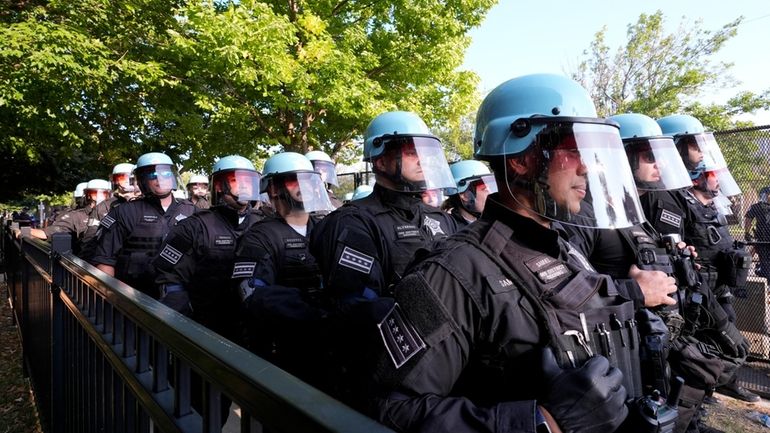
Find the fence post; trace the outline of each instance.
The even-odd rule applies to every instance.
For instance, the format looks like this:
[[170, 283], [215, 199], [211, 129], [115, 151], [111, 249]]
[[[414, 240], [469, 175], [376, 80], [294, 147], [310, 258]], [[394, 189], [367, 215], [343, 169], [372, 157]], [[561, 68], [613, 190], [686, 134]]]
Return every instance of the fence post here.
[[64, 307], [60, 297], [60, 292], [64, 286], [65, 272], [59, 261], [61, 253], [71, 250], [72, 236], [68, 233], [54, 233], [51, 239], [50, 262], [51, 266], [50, 273], [52, 280], [50, 288], [51, 300], [51, 408], [50, 426], [51, 433], [58, 433], [64, 431], [65, 422], [64, 383], [65, 368], [64, 363]]

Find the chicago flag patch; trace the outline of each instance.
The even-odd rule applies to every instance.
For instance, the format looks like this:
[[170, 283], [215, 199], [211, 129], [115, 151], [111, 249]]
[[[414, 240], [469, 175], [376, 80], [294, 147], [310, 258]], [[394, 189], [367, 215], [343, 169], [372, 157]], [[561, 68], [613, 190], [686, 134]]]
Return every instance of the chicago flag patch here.
[[397, 369], [404, 365], [406, 362], [426, 347], [425, 343], [416, 330], [401, 314], [399, 305], [395, 304], [393, 308], [378, 326], [380, 332], [384, 343], [392, 361]]

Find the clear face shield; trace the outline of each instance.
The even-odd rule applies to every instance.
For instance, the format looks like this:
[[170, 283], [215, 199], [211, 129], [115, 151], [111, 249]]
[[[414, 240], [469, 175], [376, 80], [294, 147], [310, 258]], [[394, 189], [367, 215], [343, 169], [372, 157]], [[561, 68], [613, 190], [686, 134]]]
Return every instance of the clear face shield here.
[[205, 198], [208, 193], [209, 188], [208, 184], [202, 183], [192, 183], [187, 185], [188, 194], [192, 199], [192, 197]]
[[394, 136], [392, 137], [384, 137], [386, 149], [384, 153], [374, 161], [375, 173], [388, 179], [390, 185], [383, 185], [395, 190], [405, 192], [419, 192], [427, 190], [443, 190], [447, 194], [455, 194], [456, 186], [439, 140], [431, 136]]
[[225, 205], [236, 209], [247, 205], [251, 202], [258, 200], [260, 195], [259, 190], [261, 176], [257, 171], [236, 169], [235, 170], [221, 171], [213, 174], [212, 179], [214, 186], [212, 193], [212, 202], [215, 205]]
[[120, 193], [138, 193], [139, 191], [138, 185], [135, 178], [132, 173], [116, 173], [112, 175], [111, 180], [114, 190], [116, 190]]
[[272, 204], [275, 209], [280, 209], [281, 202], [285, 202], [289, 206], [290, 210], [295, 210], [307, 212], [330, 212], [335, 209], [331, 203], [323, 181], [319, 173], [315, 172], [295, 172], [275, 175], [269, 179], [268, 193]]
[[421, 198], [424, 204], [437, 208], [441, 208], [440, 207], [445, 199], [445, 196], [443, 190], [437, 189], [433, 189], [429, 190], [426, 190], [421, 193]]
[[690, 170], [693, 163], [695, 168], [701, 161], [706, 171], [713, 172], [718, 180], [719, 188], [719, 192], [729, 197], [741, 194], [740, 188], [730, 172], [725, 159], [717, 142], [712, 133], [702, 133], [682, 137], [680, 146], [687, 145], [687, 156], [689, 160], [684, 162]]
[[311, 161], [315, 171], [320, 174], [323, 182], [331, 185], [338, 186], [338, 182], [336, 173], [335, 164], [328, 161], [318, 160]]
[[690, 187], [692, 182], [672, 138], [663, 138], [641, 139], [637, 141], [631, 141], [625, 144], [626, 154], [631, 167], [638, 191], [653, 191], [672, 190]]
[[490, 174], [467, 180], [469, 184], [467, 189], [460, 194], [462, 205], [466, 210], [478, 217], [483, 211], [487, 197], [491, 194], [498, 192], [497, 184], [493, 175]]
[[545, 218], [573, 225], [591, 228], [625, 228], [641, 223], [644, 219], [635, 183], [617, 127], [598, 119], [558, 117], [529, 118], [533, 128], [540, 128], [532, 151], [526, 151], [514, 157], [506, 156], [506, 181], [509, 191], [521, 206]]
[[714, 197], [714, 205], [719, 214], [726, 217], [734, 214], [732, 208], [733, 204], [731, 200], [726, 196], [722, 194], [719, 194]]
[[143, 194], [146, 196], [164, 197], [170, 195], [172, 191], [177, 189], [179, 184], [179, 178], [176, 167], [166, 164], [156, 164], [158, 165], [138, 168], [135, 171], [135, 175], [139, 183], [139, 186]]
[[97, 205], [106, 200], [111, 196], [111, 191], [103, 189], [87, 189], [84, 191], [87, 202], [93, 203]]

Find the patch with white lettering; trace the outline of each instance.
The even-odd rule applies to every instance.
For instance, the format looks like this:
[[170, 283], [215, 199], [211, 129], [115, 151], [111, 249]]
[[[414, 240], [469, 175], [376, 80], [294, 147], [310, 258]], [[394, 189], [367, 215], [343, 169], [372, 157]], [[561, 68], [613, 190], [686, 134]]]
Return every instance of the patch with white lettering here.
[[108, 215], [101, 219], [100, 225], [108, 229], [117, 221], [115, 219]]
[[555, 263], [559, 261], [551, 256], [545, 255], [539, 255], [535, 257], [526, 261], [525, 265], [531, 272], [535, 273], [539, 272], [544, 269], [551, 267]]
[[234, 240], [232, 236], [224, 235], [220, 236], [217, 236], [214, 241], [215, 245], [222, 246], [230, 246], [234, 245]]
[[438, 234], [446, 234], [441, 227], [440, 222], [425, 215], [423, 222], [423, 226], [427, 227], [431, 232], [432, 235], [435, 236]]
[[668, 224], [677, 228], [681, 227], [681, 221], [682, 217], [671, 212], [667, 210], [663, 209], [660, 215], [660, 221], [666, 224]]
[[143, 215], [142, 220], [143, 222], [148, 223], [153, 223], [157, 222], [158, 218], [158, 216], [156, 215]]
[[389, 355], [394, 364], [397, 369], [404, 365], [406, 362], [426, 347], [425, 343], [414, 327], [401, 313], [399, 305], [395, 304], [393, 308], [378, 326], [382, 338]]
[[532, 272], [533, 272], [542, 283], [547, 284], [570, 274], [570, 270], [559, 260], [547, 255], [539, 255], [525, 262], [525, 266]]
[[500, 274], [502, 275], [498, 275], [486, 276], [485, 278], [492, 291], [495, 293], [502, 293], [509, 292], [515, 288], [514, 283], [507, 276]]
[[160, 257], [172, 264], [177, 264], [181, 258], [183, 254], [181, 252], [170, 245], [166, 245], [160, 253]]
[[398, 225], [394, 227], [396, 233], [397, 239], [402, 239], [409, 238], [420, 237], [419, 227], [410, 224], [408, 225]]
[[374, 262], [374, 258], [356, 250], [346, 246], [343, 251], [338, 262], [339, 265], [361, 272], [368, 275], [371, 271]]
[[247, 278], [252, 276], [257, 263], [255, 262], [235, 262], [233, 272], [230, 278]]
[[305, 249], [307, 246], [305, 239], [301, 238], [284, 238], [284, 245], [286, 249]]
[[562, 278], [571, 274], [570, 270], [564, 264], [560, 263], [559, 264], [541, 271], [536, 274], [539, 280], [545, 284], [549, 283]]

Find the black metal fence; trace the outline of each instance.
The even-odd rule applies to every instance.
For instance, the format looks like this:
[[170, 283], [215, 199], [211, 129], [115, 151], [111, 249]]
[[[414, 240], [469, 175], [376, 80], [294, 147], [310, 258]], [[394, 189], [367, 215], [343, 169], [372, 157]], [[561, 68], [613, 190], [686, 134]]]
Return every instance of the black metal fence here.
[[70, 247], [69, 235], [54, 235], [50, 244], [25, 236], [18, 241], [8, 227], [3, 227], [1, 237], [11, 304], [19, 327], [26, 372], [30, 378], [44, 429], [48, 432], [219, 432], [222, 425], [221, 397], [230, 398], [241, 410], [239, 431], [245, 432], [293, 432], [386, 432], [391, 431], [240, 347], [102, 272], [67, 252]]

